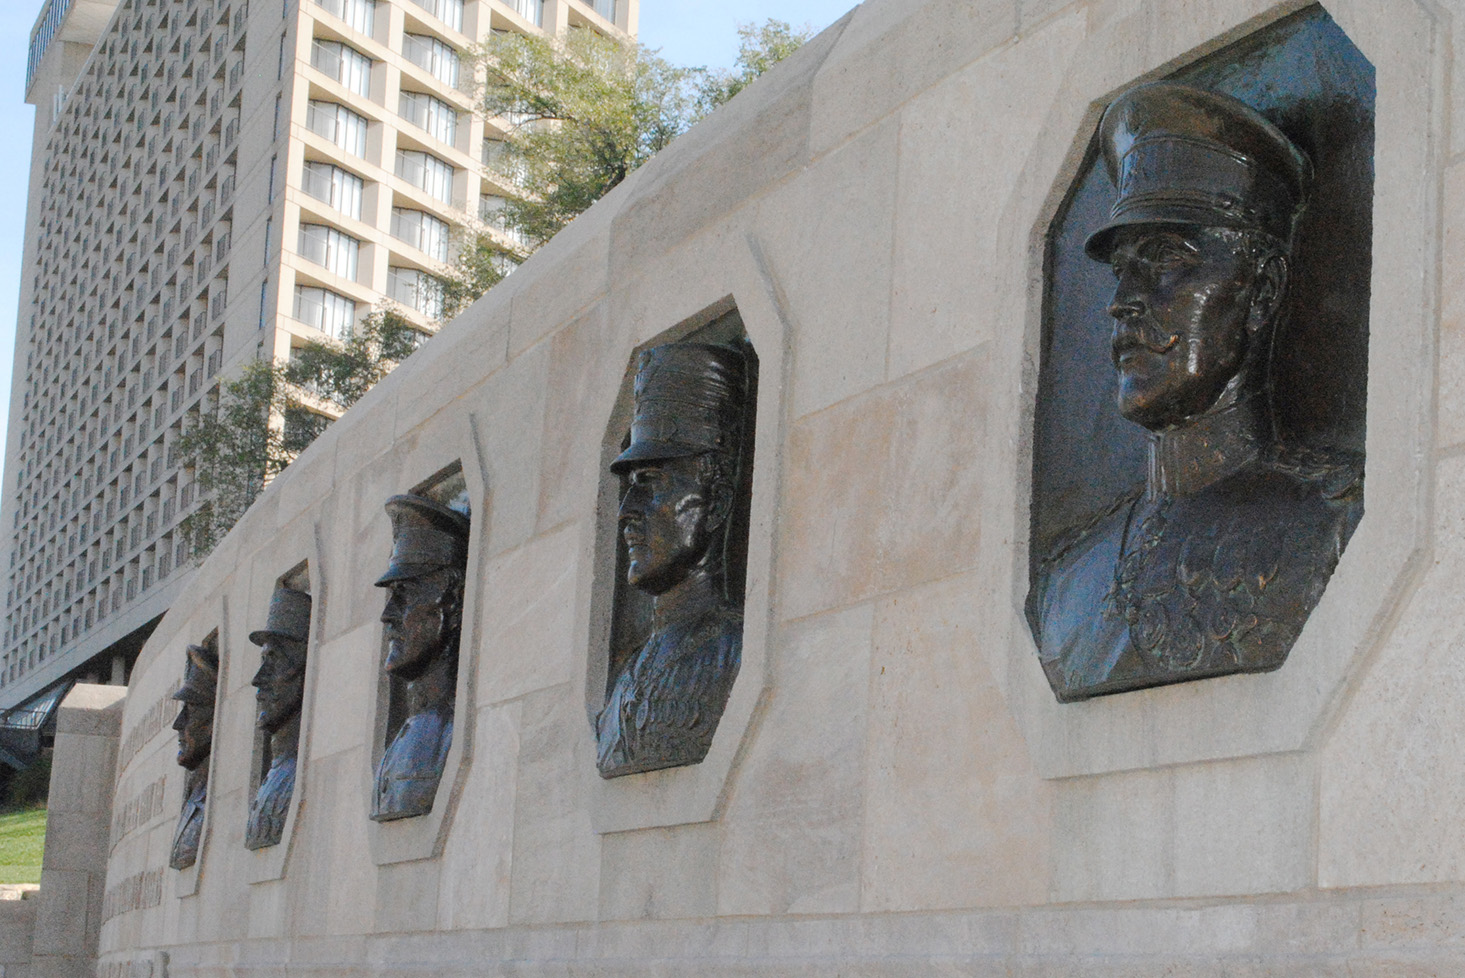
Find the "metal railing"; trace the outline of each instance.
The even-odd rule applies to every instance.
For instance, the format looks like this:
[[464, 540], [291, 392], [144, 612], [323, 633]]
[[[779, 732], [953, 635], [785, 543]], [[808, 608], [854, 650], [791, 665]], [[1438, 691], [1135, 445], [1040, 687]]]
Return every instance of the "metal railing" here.
[[47, 7], [31, 34], [27, 63], [25, 87], [28, 92], [32, 84], [35, 72], [61, 24], [71, 8], [73, 0], [49, 0]]

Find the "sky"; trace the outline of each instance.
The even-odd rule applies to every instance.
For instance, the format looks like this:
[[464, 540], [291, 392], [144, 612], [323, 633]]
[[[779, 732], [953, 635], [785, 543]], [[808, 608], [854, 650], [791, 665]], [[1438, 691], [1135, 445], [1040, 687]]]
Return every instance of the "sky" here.
[[[8, 412], [13, 356], [34, 108], [24, 102], [24, 74], [30, 31], [45, 0], [3, 0], [0, 4], [0, 132], [7, 133], [12, 149], [0, 156], [0, 415]], [[737, 27], [744, 23], [760, 24], [771, 18], [821, 31], [857, 4], [853, 0], [642, 0], [640, 14], [640, 40], [677, 65], [731, 68], [738, 49]]]

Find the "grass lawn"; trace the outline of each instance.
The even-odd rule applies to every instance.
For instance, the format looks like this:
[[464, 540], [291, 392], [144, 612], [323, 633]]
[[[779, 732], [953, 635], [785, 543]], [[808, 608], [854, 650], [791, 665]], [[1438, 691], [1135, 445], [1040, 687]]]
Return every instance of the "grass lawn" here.
[[43, 807], [0, 813], [0, 883], [39, 883], [46, 825], [46, 811]]

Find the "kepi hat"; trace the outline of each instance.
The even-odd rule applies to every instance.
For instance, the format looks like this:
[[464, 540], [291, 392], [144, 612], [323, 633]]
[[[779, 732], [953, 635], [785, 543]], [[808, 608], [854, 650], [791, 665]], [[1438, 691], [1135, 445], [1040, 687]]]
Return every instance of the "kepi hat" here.
[[620, 475], [635, 464], [721, 451], [736, 454], [741, 441], [746, 393], [746, 364], [742, 353], [730, 347], [690, 343], [673, 343], [645, 350], [639, 356], [634, 385], [634, 410], [628, 447], [609, 465], [612, 472]]
[[470, 520], [463, 514], [430, 499], [413, 494], [401, 494], [389, 498], [385, 505], [393, 529], [393, 549], [386, 572], [375, 583], [377, 587], [384, 587], [396, 581], [415, 577], [448, 567], [464, 567], [466, 562]]
[[275, 636], [303, 643], [307, 641], [311, 610], [311, 598], [308, 593], [281, 586], [275, 589], [271, 599], [265, 628], [249, 633], [249, 640], [256, 645], [263, 646], [268, 637]]
[[1108, 262], [1118, 230], [1133, 225], [1173, 224], [1263, 231], [1289, 246], [1295, 221], [1305, 202], [1313, 168], [1305, 155], [1275, 126], [1255, 110], [1232, 97], [1175, 82], [1155, 82], [1130, 88], [1110, 105], [1100, 122], [1099, 137], [1107, 170], [1118, 191], [1108, 223], [1089, 237], [1084, 249], [1091, 258]]
[[215, 704], [218, 670], [218, 654], [206, 646], [188, 645], [186, 650], [187, 658], [183, 681], [178, 691], [171, 698], [190, 705], [212, 708]]

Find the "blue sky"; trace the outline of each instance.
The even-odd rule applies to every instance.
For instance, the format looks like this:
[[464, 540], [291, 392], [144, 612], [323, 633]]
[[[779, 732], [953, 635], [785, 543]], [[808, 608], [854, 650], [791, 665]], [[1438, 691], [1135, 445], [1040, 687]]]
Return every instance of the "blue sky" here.
[[[29, 35], [44, 0], [5, 0], [0, 5], [0, 131], [10, 133], [11, 151], [0, 155], [0, 415], [8, 410], [22, 249], [22, 241], [34, 108], [24, 103], [24, 73]], [[674, 63], [691, 66], [730, 67], [737, 52], [737, 28], [740, 23], [761, 23], [770, 17], [822, 30], [856, 5], [853, 0], [641, 0], [640, 39]]]

